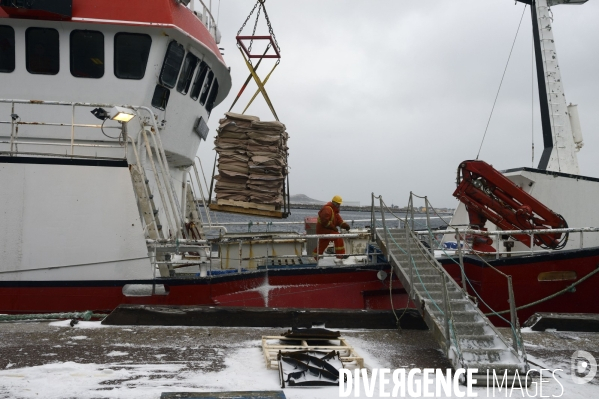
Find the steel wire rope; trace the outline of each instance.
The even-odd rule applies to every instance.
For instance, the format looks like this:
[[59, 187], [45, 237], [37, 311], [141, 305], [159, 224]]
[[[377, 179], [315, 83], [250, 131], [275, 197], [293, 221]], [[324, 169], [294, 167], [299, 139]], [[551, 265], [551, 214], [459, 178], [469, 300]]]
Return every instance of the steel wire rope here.
[[518, 35], [526, 8], [527, 5], [525, 4], [520, 20], [515, 37], [514, 38], [509, 54], [507, 62], [505, 67], [503, 73], [495, 98], [492, 108], [484, 133], [477, 155], [476, 159], [478, 160], [488, 130], [497, 101], [502, 85], [512, 54]]
[[[541, 299], [522, 306], [516, 307], [516, 311], [524, 309], [538, 304], [554, 298], [562, 294], [571, 290], [575, 287], [581, 283], [594, 275], [599, 272], [599, 268], [598, 268], [588, 273], [585, 277], [584, 277], [567, 287], [551, 295]], [[498, 314], [502, 314], [510, 312], [510, 309], [502, 311], [496, 313]]]
[[535, 57], [534, 50], [534, 34], [531, 43], [531, 134], [532, 150], [531, 167], [534, 168], [534, 55]]

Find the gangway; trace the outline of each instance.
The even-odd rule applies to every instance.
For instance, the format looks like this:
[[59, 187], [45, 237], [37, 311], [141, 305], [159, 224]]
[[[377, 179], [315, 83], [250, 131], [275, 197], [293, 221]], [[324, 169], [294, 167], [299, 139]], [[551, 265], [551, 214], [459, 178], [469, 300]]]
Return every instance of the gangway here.
[[[420, 241], [414, 230], [414, 223], [406, 217], [401, 228], [388, 228], [385, 218], [385, 207], [382, 197], [375, 197], [380, 199], [380, 210], [384, 227], [375, 229], [374, 237], [406, 291], [455, 370], [460, 369], [477, 369], [473, 376], [477, 383], [484, 385], [487, 381], [487, 375], [498, 375], [500, 382], [505, 376], [512, 384], [512, 379], [520, 377], [521, 384], [528, 369], [525, 351], [517, 321], [512, 324], [513, 337], [511, 345], [472, 301], [467, 294], [445, 270], [435, 258], [431, 250]], [[515, 308], [511, 319], [515, 321]], [[412, 204], [412, 195], [410, 201], [409, 210]], [[387, 217], [391, 214], [387, 208]]]

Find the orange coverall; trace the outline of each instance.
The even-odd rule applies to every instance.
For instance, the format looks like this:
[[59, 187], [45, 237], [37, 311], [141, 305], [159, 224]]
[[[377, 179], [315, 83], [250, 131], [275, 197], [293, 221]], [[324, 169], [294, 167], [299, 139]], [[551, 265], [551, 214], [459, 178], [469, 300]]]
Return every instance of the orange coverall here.
[[[341, 226], [349, 229], [349, 225], [346, 224], [340, 216], [338, 208], [333, 205], [332, 202], [327, 202], [321, 209], [318, 214], [318, 221], [316, 225], [316, 234], [339, 234], [337, 227]], [[332, 240], [334, 243], [334, 247], [337, 258], [342, 259], [345, 252], [344, 243], [342, 238], [330, 239], [325, 238], [319, 240], [318, 248], [315, 248], [313, 252], [315, 259], [317, 255], [322, 255], [324, 251]]]

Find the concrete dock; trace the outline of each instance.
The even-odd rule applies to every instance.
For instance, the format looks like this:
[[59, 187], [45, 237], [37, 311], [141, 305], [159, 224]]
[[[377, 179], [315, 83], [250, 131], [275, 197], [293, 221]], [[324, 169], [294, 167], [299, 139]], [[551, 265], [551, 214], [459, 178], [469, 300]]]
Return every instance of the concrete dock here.
[[[134, 326], [104, 326], [97, 322], [80, 322], [71, 328], [68, 321], [0, 323], [0, 398], [160, 398], [161, 392], [173, 392], [278, 389], [278, 373], [265, 367], [260, 340], [262, 336], [279, 335], [287, 330], [283, 328], [162, 327]], [[409, 330], [340, 330], [349, 343], [364, 357], [366, 368], [412, 369], [417, 368], [449, 368], [449, 363], [437, 346], [430, 332]], [[599, 376], [586, 385], [577, 385], [570, 382], [570, 358], [575, 351], [584, 350], [599, 359], [599, 333], [547, 332], [525, 332], [523, 333], [531, 368], [559, 369], [566, 398], [581, 395], [599, 396]], [[338, 390], [333, 388], [304, 390], [285, 389], [288, 398], [321, 398], [338, 397]], [[554, 392], [557, 397], [561, 388], [554, 382], [543, 394]], [[482, 397], [489, 393], [479, 388], [477, 396]], [[509, 329], [501, 329], [502, 334], [509, 338]]]

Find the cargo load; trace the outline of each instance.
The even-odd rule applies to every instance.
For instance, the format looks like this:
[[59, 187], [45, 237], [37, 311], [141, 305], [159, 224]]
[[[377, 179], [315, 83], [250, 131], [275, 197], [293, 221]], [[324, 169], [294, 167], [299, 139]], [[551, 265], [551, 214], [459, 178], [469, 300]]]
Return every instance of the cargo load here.
[[214, 146], [218, 156], [217, 174], [213, 176], [216, 201], [209, 206], [213, 210], [283, 218], [288, 215], [288, 194], [286, 190], [286, 182], [288, 171], [288, 135], [284, 124], [277, 121], [261, 121], [258, 117], [227, 112], [220, 122]]

